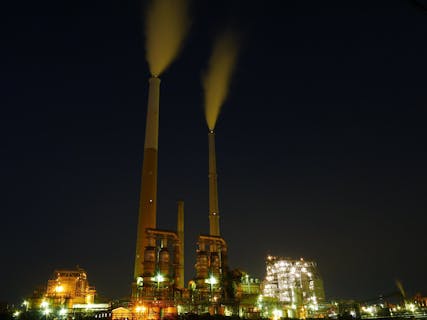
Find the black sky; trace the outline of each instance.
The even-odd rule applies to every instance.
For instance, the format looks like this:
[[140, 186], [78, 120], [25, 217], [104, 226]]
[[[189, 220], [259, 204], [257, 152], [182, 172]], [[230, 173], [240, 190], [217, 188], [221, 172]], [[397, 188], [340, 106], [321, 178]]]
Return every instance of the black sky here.
[[[427, 67], [427, 16], [423, 0], [288, 1], [194, 0], [191, 31], [180, 56], [162, 77], [160, 108], [158, 227], [174, 229], [176, 221], [176, 200], [184, 199], [186, 212], [186, 280], [192, 277], [196, 236], [208, 231], [207, 130], [203, 117], [200, 75], [206, 64], [214, 35], [230, 22], [243, 33], [244, 43], [229, 95], [217, 125], [217, 154], [222, 235], [228, 240], [231, 267], [239, 267], [260, 278], [264, 277], [264, 258], [268, 253], [316, 260], [323, 275], [327, 297], [369, 298], [395, 291], [394, 280], [399, 278], [409, 293], [421, 292], [427, 295], [426, 256], [425, 252], [427, 157], [426, 141]], [[39, 284], [45, 284], [55, 268], [81, 266], [87, 269], [90, 281], [102, 296], [117, 298], [129, 295], [133, 267], [140, 179], [143, 151], [148, 71], [144, 56], [143, 4], [139, 1], [26, 1], [3, 2], [1, 66], [1, 202], [1, 227], [0, 300], [18, 301]]]

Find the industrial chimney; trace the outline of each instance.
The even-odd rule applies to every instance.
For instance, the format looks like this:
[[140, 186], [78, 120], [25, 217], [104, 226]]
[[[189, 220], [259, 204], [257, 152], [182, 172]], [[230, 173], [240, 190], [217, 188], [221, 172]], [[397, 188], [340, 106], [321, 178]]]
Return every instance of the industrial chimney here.
[[177, 227], [177, 233], [179, 241], [179, 261], [178, 280], [177, 287], [180, 288], [184, 288], [184, 282], [185, 284], [184, 277], [184, 201], [178, 201], [178, 206]]
[[215, 141], [215, 134], [213, 130], [210, 130], [208, 134], [209, 150], [209, 204], [209, 211], [210, 233], [211, 236], [220, 236], [219, 219], [218, 197], [217, 178], [216, 164]]
[[142, 173], [142, 178], [139, 209], [136, 249], [134, 272], [134, 280], [143, 275], [144, 269], [144, 251], [147, 245], [154, 246], [156, 245], [149, 242], [146, 233], [147, 228], [156, 229], [156, 215], [157, 193], [157, 178], [158, 156], [159, 107], [159, 101], [160, 79], [154, 76], [149, 79], [149, 84], [148, 105], [147, 109], [144, 153]]

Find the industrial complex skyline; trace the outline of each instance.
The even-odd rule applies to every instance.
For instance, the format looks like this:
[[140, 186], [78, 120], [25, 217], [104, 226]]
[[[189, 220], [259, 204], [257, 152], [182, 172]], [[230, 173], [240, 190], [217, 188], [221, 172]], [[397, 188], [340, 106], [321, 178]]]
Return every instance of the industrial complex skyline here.
[[[158, 229], [176, 230], [177, 200], [185, 201], [185, 281], [193, 279], [197, 236], [209, 233], [209, 217], [221, 212], [221, 235], [227, 241], [229, 266], [247, 271], [251, 276], [263, 279], [265, 275], [265, 260], [268, 254], [316, 261], [327, 297], [368, 298], [396, 291], [395, 280], [399, 279], [410, 294], [425, 290], [427, 283], [423, 268], [427, 261], [421, 245], [425, 242], [427, 161], [426, 136], [426, 46], [427, 21], [422, 1], [356, 1], [344, 4], [340, 1], [267, 1], [260, 3], [242, 1], [244, 0], [192, 2], [190, 28], [180, 54], [161, 76], [157, 219]], [[100, 296], [114, 298], [129, 297], [134, 276], [135, 247], [148, 92], [149, 69], [145, 59], [143, 2], [81, 1], [68, 5], [48, 0], [41, 4], [6, 4], [9, 14], [5, 50], [0, 53], [5, 71], [2, 76], [4, 107], [3, 144], [0, 163], [4, 200], [1, 205], [3, 231], [0, 237], [3, 259], [0, 270], [7, 275], [0, 286], [0, 300], [18, 300], [46, 281], [52, 270], [80, 265], [90, 273], [91, 282]], [[215, 130], [219, 208], [209, 209], [207, 128], [204, 118], [201, 74], [206, 68], [214, 37], [230, 24], [243, 34], [241, 50], [228, 95]]]

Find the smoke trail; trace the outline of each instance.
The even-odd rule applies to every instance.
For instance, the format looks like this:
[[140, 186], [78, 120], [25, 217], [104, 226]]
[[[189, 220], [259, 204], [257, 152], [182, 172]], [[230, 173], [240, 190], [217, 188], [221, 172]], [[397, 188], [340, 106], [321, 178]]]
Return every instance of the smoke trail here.
[[212, 54], [210, 58], [207, 71], [202, 80], [205, 94], [205, 113], [207, 124], [210, 130], [214, 129], [220, 109], [225, 100], [227, 95], [232, 74], [237, 58], [239, 46], [237, 45], [238, 39], [236, 33], [229, 31], [217, 38], [213, 48]]
[[145, 27], [146, 31], [146, 57], [149, 64], [151, 74], [154, 76], [159, 76], [171, 63], [178, 54], [181, 48], [184, 39], [189, 29], [188, 0], [151, 0], [147, 10]]

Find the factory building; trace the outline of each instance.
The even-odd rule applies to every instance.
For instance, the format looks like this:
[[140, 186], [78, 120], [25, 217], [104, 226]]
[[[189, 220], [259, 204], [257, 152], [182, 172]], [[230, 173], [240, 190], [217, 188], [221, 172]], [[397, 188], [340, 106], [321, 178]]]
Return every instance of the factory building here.
[[71, 309], [76, 304], [93, 304], [96, 291], [94, 287], [89, 286], [89, 284], [86, 271], [78, 266], [75, 270], [55, 270], [52, 277], [48, 282], [45, 297], [46, 298], [56, 305], [63, 305]]
[[287, 258], [268, 256], [266, 262], [266, 277], [263, 283], [262, 290], [262, 299], [270, 302], [276, 305], [277, 309], [277, 313], [282, 313], [284, 317], [299, 318], [314, 317], [320, 313], [320, 310], [325, 298], [323, 283], [318, 270], [316, 262], [312, 261], [306, 261], [302, 258], [298, 260]]
[[32, 296], [27, 298], [23, 303], [24, 311], [35, 312], [47, 316], [64, 318], [71, 314], [75, 316], [99, 315], [102, 314], [106, 317], [110, 308], [110, 303], [95, 303], [95, 297], [96, 291], [94, 287], [89, 285], [87, 273], [84, 269], [77, 267], [74, 269], [59, 269], [54, 271], [52, 276], [47, 282], [47, 286], [34, 291]]

